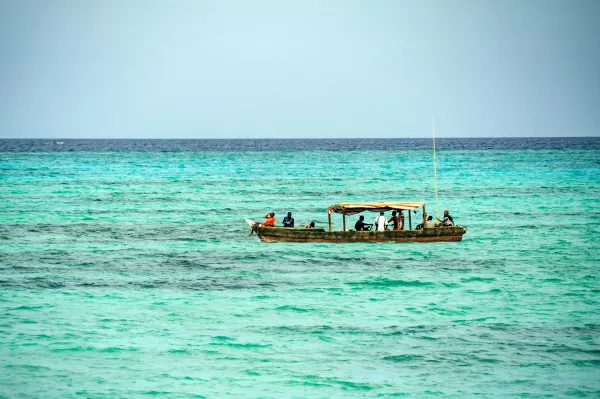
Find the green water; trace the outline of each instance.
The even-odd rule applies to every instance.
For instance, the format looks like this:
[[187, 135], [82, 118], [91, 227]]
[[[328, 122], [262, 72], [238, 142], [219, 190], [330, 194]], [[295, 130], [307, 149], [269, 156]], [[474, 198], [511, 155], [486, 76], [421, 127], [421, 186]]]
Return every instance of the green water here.
[[[441, 150], [438, 161], [440, 210], [449, 209], [456, 222], [469, 228], [460, 243], [303, 244], [258, 242], [243, 219], [260, 219], [268, 211], [275, 211], [279, 225], [285, 212], [292, 211], [298, 225], [314, 220], [321, 227], [327, 226], [326, 206], [338, 202], [387, 200], [428, 202], [430, 212], [434, 210], [430, 151], [269, 151], [0, 153], [0, 398], [126, 398], [152, 396], [174, 398], [259, 397], [263, 398], [434, 397], [600, 397], [600, 289], [598, 240], [600, 236], [600, 150], [572, 149], [542, 150], [487, 150]], [[334, 216], [334, 226], [341, 229], [341, 220]]]

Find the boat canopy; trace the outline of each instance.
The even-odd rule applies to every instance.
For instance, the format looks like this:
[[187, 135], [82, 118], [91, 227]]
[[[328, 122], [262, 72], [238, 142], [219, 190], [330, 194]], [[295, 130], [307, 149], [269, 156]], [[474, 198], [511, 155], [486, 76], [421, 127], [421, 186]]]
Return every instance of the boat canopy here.
[[346, 215], [351, 215], [360, 213], [366, 211], [377, 212], [395, 210], [407, 210], [418, 209], [426, 204], [422, 202], [375, 202], [371, 203], [353, 203], [335, 204], [328, 207], [328, 213], [340, 213]]

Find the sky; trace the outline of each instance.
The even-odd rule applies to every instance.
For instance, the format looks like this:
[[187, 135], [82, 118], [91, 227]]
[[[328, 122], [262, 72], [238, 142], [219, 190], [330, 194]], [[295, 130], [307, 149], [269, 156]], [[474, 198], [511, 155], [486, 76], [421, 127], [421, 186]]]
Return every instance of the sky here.
[[437, 137], [600, 136], [600, 0], [411, 1], [397, 0], [329, 1], [195, 0], [160, 1], [146, 0], [0, 0], [0, 138], [380, 138], [430, 137], [432, 116], [435, 116]]

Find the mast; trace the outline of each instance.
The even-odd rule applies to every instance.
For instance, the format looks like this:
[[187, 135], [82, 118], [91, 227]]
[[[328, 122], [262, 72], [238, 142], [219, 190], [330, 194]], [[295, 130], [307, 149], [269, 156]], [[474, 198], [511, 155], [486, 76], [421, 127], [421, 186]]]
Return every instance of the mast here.
[[437, 220], [439, 216], [438, 197], [437, 183], [436, 164], [436, 157], [435, 126], [435, 119], [433, 115], [432, 117], [432, 121], [433, 141], [433, 161], [434, 183], [435, 200], [436, 204], [436, 218]]

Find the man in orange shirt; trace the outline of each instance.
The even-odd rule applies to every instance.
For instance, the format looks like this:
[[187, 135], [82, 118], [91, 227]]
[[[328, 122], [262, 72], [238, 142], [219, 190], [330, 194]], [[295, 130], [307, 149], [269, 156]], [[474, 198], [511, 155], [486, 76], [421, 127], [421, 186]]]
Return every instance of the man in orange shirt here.
[[269, 212], [264, 216], [266, 220], [264, 223], [261, 224], [264, 226], [275, 227], [275, 221], [276, 221], [274, 212]]

